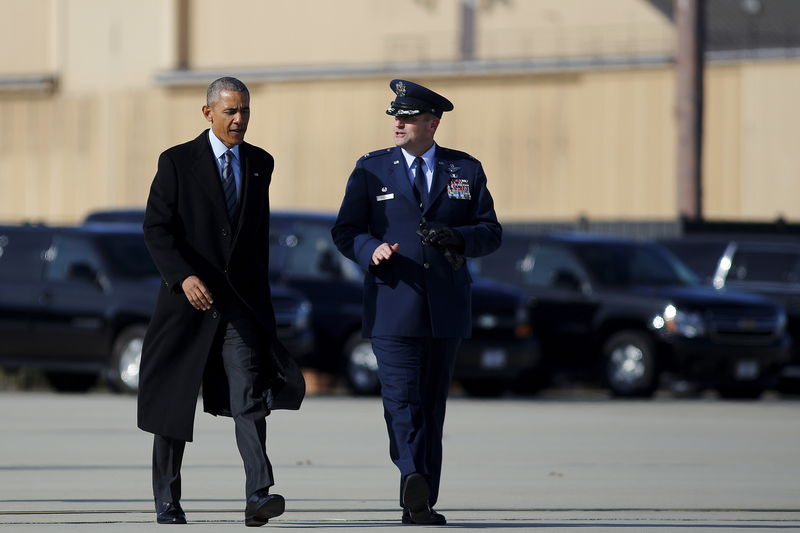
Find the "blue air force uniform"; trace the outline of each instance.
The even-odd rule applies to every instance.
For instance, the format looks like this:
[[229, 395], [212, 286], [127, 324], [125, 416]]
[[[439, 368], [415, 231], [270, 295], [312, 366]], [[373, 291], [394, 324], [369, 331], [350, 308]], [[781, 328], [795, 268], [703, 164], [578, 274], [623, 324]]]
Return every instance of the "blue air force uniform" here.
[[[409, 163], [414, 158], [399, 147], [377, 150], [359, 158], [350, 176], [332, 235], [339, 251], [365, 269], [363, 336], [371, 339], [378, 362], [385, 416], [390, 439], [390, 454], [404, 480], [411, 474], [421, 474], [428, 483], [430, 508], [436, 503], [441, 469], [441, 443], [446, 399], [460, 339], [471, 335], [471, 278], [466, 265], [455, 269], [440, 248], [423, 244], [419, 231], [423, 227], [449, 227], [460, 236], [461, 246], [457, 252], [469, 257], [486, 255], [500, 247], [502, 229], [497, 219], [481, 163], [469, 154], [433, 144], [427, 159], [429, 190], [421, 205], [414, 192]], [[390, 84], [397, 96], [386, 113], [399, 116], [428, 112], [437, 116], [453, 107], [447, 100], [423, 87], [404, 80], [395, 80]], [[372, 253], [383, 243], [400, 245], [390, 258], [373, 265]], [[401, 506], [408, 507], [403, 501], [403, 485], [401, 481]]]

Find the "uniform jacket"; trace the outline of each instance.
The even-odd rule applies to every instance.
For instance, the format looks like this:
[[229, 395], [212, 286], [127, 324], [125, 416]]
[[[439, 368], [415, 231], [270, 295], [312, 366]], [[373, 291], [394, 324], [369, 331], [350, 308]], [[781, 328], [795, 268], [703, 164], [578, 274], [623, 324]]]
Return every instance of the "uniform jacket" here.
[[[227, 380], [222, 366], [217, 332], [230, 310], [248, 314], [262, 324], [262, 354], [273, 371], [268, 396], [265, 400], [270, 408], [298, 409], [305, 391], [302, 375], [290, 356], [277, 340], [268, 276], [269, 185], [274, 164], [272, 156], [262, 149], [246, 143], [240, 144], [241, 178], [240, 208], [237, 227], [232, 227], [228, 217], [218, 170], [206, 131], [194, 140], [171, 148], [161, 154], [148, 199], [143, 227], [147, 246], [162, 277], [156, 308], [145, 337], [141, 361], [138, 406], [138, 425], [142, 430], [186, 441], [192, 441], [195, 408], [202, 382], [204, 410], [215, 415], [230, 415]], [[193, 308], [182, 291], [181, 282], [190, 275], [197, 275], [207, 286], [215, 300], [211, 310], [200, 311]]]
[[[363, 331], [364, 337], [393, 336], [469, 337], [471, 333], [471, 279], [467, 266], [454, 271], [440, 251], [422, 244], [418, 232], [423, 216], [430, 226], [448, 225], [460, 232], [465, 241], [464, 255], [473, 257], [489, 254], [500, 246], [502, 230], [497, 220], [483, 169], [479, 161], [465, 153], [436, 146], [436, 162], [428, 202], [422, 212], [416, 202], [401, 149], [396, 147], [370, 153], [359, 159], [348, 181], [344, 197], [332, 234], [338, 250], [367, 270], [365, 278]], [[390, 244], [399, 243], [399, 250], [388, 260], [373, 266], [371, 259], [373, 251], [384, 242]]]

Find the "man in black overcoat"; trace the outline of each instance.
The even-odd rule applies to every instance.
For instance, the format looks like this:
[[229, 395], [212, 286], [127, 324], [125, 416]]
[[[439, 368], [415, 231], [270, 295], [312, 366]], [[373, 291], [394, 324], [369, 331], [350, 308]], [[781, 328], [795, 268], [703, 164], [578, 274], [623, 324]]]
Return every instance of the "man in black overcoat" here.
[[276, 327], [268, 280], [269, 186], [274, 165], [271, 154], [244, 141], [250, 115], [249, 89], [238, 79], [225, 77], [210, 83], [203, 113], [212, 126], [193, 140], [162, 152], [148, 198], [143, 228], [147, 246], [162, 278], [157, 304], [143, 345], [138, 402], [138, 427], [154, 434], [153, 463], [153, 487], [158, 523], [177, 524], [187, 522], [180, 504], [181, 486], [180, 468], [186, 441], [192, 441], [196, 401], [202, 385], [204, 411], [233, 417], [237, 445], [243, 461], [246, 477], [245, 524], [258, 527], [285, 510], [284, 497], [268, 492], [274, 483], [271, 465], [266, 453], [266, 417], [272, 409], [299, 409], [305, 390], [302, 374], [276, 337]]
[[395, 79], [389, 84], [396, 96], [385, 113], [391, 115], [395, 147], [375, 151], [360, 157], [350, 175], [332, 235], [339, 251], [365, 269], [363, 335], [370, 338], [377, 359], [391, 458], [401, 473], [400, 496], [403, 523], [445, 525], [445, 516], [433, 510], [438, 498], [442, 460], [442, 436], [447, 396], [460, 340], [471, 335], [471, 278], [463, 256], [482, 256], [495, 251], [501, 243], [502, 232], [481, 163], [467, 153], [438, 146], [433, 139], [443, 113], [455, 108], [449, 100], [425, 87], [409, 81]]

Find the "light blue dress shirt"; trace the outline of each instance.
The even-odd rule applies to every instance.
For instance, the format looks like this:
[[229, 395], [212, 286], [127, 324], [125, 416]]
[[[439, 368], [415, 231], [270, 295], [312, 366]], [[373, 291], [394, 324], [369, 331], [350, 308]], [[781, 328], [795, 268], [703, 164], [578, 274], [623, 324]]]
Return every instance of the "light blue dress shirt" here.
[[[426, 179], [427, 186], [427, 190], [430, 191], [433, 175], [433, 170], [435, 162], [434, 154], [435, 155], [436, 144], [434, 143], [428, 151], [427, 151], [421, 156], [424, 163], [423, 168]], [[403, 154], [406, 161], [407, 174], [412, 187], [414, 183], [416, 170], [415, 156], [406, 151], [405, 149], [401, 148]]]
[[[228, 149], [215, 135], [212, 129], [209, 129], [209, 139], [215, 159], [220, 177], [222, 176], [222, 170], [224, 163], [224, 154]], [[236, 186], [237, 194], [237, 198], [241, 198], [241, 165], [239, 155], [239, 146], [236, 145], [230, 149], [233, 155], [231, 163], [233, 168], [234, 179]]]

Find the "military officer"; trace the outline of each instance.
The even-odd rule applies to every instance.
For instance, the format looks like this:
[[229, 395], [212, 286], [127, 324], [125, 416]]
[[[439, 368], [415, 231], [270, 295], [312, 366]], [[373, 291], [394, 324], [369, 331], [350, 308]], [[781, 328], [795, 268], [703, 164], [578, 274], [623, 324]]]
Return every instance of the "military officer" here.
[[363, 336], [370, 338], [376, 355], [392, 462], [401, 470], [400, 497], [403, 523], [445, 525], [445, 516], [433, 510], [438, 498], [442, 457], [442, 437], [446, 401], [460, 339], [471, 335], [471, 278], [463, 257], [487, 255], [499, 247], [502, 233], [481, 163], [466, 153], [438, 146], [433, 139], [444, 113], [455, 108], [449, 100], [427, 88], [407, 80], [394, 79], [389, 84], [396, 96], [385, 113], [391, 116], [395, 147], [370, 152], [358, 160], [349, 178], [332, 235], [340, 252], [366, 269], [364, 299]]

